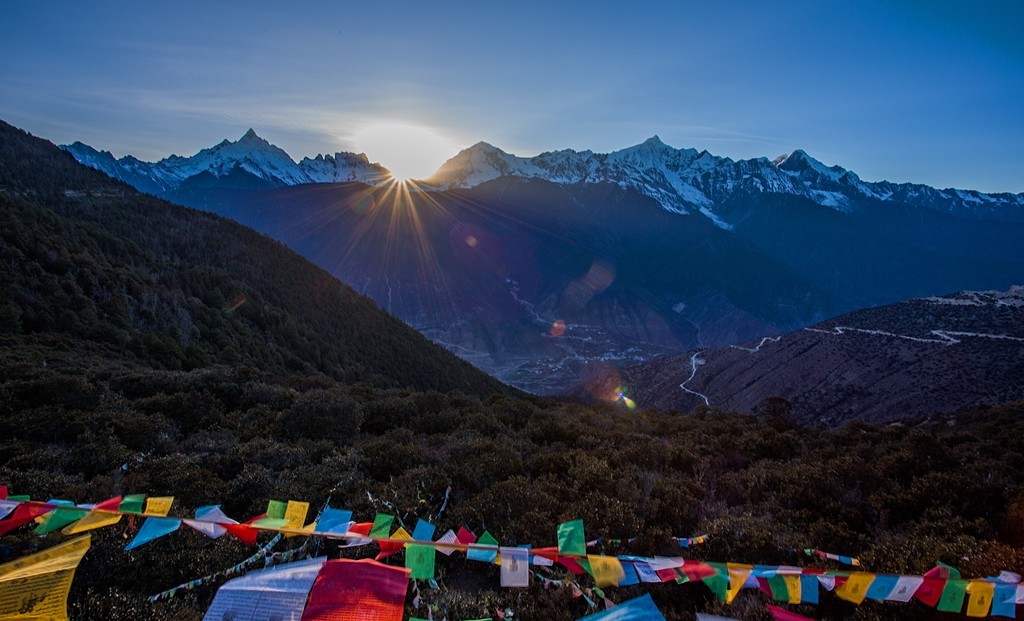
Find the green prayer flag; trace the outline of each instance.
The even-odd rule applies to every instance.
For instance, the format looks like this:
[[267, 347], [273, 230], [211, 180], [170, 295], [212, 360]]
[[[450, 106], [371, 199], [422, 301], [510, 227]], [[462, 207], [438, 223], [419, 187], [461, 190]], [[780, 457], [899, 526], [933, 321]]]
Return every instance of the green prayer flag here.
[[786, 581], [784, 576], [780, 575], [775, 575], [768, 578], [767, 581], [771, 591], [773, 600], [784, 602], [790, 602], [790, 595]]
[[47, 516], [43, 522], [33, 532], [38, 535], [44, 535], [62, 528], [84, 517], [88, 512], [88, 510], [75, 508], [57, 508]]
[[407, 544], [405, 563], [406, 568], [411, 570], [410, 578], [415, 579], [426, 580], [433, 579], [435, 574], [435, 551], [433, 546], [414, 544]]
[[391, 527], [396, 517], [387, 514], [377, 513], [374, 520], [369, 536], [372, 538], [388, 539], [390, 536]]
[[124, 496], [118, 508], [119, 511], [123, 513], [128, 513], [143, 514], [143, 506], [146, 498], [145, 494], [136, 494]]
[[268, 503], [267, 509], [265, 513], [265, 518], [280, 519], [284, 519], [287, 506], [287, 502], [276, 500], [270, 500]]
[[948, 579], [936, 608], [940, 611], [957, 613], [961, 612], [969, 581], [957, 579]]
[[558, 552], [560, 555], [575, 556], [586, 556], [586, 543], [584, 533], [583, 520], [575, 520], [569, 522], [563, 523], [558, 526]]
[[703, 579], [703, 581], [716, 596], [720, 601], [725, 601], [727, 597], [728, 583], [728, 569], [725, 563], [705, 563], [709, 566], [715, 569], [716, 573]]

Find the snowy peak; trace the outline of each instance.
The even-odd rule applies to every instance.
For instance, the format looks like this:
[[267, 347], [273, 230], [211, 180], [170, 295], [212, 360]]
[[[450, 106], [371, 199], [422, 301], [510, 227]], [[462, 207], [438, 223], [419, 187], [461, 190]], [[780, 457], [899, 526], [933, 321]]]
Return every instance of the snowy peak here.
[[[733, 228], [720, 206], [739, 197], [770, 193], [801, 197], [831, 209], [848, 212], [869, 201], [889, 201], [917, 205], [967, 218], [990, 218], [1024, 222], [1024, 194], [987, 194], [970, 190], [942, 189], [916, 184], [862, 181], [856, 174], [839, 166], [827, 166], [800, 148], [771, 160], [760, 158], [736, 161], [700, 150], [672, 148], [655, 135], [639, 144], [608, 153], [567, 149], [542, 153], [533, 157], [519, 157], [482, 140], [449, 159], [426, 181], [427, 189], [445, 190], [470, 188], [503, 177], [533, 178], [564, 185], [608, 183], [628, 188], [652, 198], [668, 211], [706, 217], [723, 229]], [[256, 186], [273, 187], [311, 183], [357, 182], [375, 184], [389, 180], [390, 172], [378, 163], [371, 163], [365, 154], [338, 153], [295, 161], [283, 150], [264, 139], [250, 127], [236, 142], [225, 140], [190, 157], [172, 156], [151, 164], [128, 156], [117, 159], [107, 151], [99, 151], [79, 142], [62, 147], [83, 163], [157, 196], [172, 193], [191, 177], [206, 173], [217, 178], [248, 179]]]
[[239, 140], [233, 142], [226, 139], [189, 157], [172, 155], [157, 162], [143, 162], [131, 156], [115, 159], [109, 152], [96, 150], [79, 142], [62, 147], [82, 163], [129, 183], [143, 191], [158, 195], [165, 195], [178, 189], [186, 180], [205, 173], [220, 179], [238, 173], [259, 179], [261, 184], [276, 187], [312, 183], [357, 181], [369, 184], [380, 183], [390, 177], [390, 172], [379, 164], [370, 162], [365, 154], [337, 153], [333, 156], [318, 155], [315, 159], [305, 158], [297, 164], [285, 151], [261, 137], [250, 127]]

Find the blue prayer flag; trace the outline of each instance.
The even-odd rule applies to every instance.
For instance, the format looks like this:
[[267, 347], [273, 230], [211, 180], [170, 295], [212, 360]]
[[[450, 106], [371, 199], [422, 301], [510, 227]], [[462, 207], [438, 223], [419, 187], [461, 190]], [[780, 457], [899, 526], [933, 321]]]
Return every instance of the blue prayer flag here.
[[883, 575], [877, 575], [866, 592], [866, 598], [881, 601], [885, 601], [893, 591], [899, 579], [897, 576]]
[[415, 528], [412, 534], [412, 539], [416, 541], [431, 541], [436, 528], [435, 526], [423, 518], [419, 519]]
[[175, 531], [181, 526], [181, 519], [160, 517], [147, 517], [145, 521], [133, 540], [126, 546], [125, 551], [131, 550], [144, 544]]
[[343, 534], [347, 532], [349, 523], [352, 517], [351, 511], [326, 507], [323, 511], [315, 527], [316, 532], [327, 533]]

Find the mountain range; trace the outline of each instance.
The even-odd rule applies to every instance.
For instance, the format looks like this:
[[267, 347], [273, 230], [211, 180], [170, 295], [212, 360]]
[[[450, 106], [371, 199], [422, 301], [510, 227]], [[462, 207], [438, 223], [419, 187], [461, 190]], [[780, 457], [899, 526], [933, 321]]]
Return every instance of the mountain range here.
[[563, 150], [522, 159], [482, 142], [460, 152], [422, 183], [396, 184], [382, 167], [352, 153], [295, 161], [250, 130], [237, 142], [225, 141], [188, 159], [175, 156], [150, 164], [99, 152], [79, 143], [64, 147], [80, 161], [143, 189], [186, 205], [231, 217], [291, 246], [432, 339], [507, 382], [534, 392], [554, 393], [575, 385], [594, 361], [627, 367], [658, 356], [779, 335], [855, 309], [966, 289], [1005, 289], [1024, 280], [1024, 258], [1017, 247], [1024, 234], [1024, 195], [936, 189], [924, 185], [864, 182], [851, 171], [824, 165], [800, 150], [776, 159], [733, 160], [690, 149], [673, 149], [654, 137], [637, 146], [607, 154]]

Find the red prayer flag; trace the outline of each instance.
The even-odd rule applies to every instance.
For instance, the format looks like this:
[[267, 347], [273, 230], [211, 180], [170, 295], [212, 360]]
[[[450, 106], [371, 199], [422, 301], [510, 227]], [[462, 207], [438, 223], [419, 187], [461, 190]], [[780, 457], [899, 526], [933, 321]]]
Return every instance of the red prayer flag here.
[[687, 577], [690, 581], [697, 582], [709, 577], [715, 576], [718, 572], [712, 567], [706, 564], [700, 563], [686, 563], [680, 569]]
[[368, 536], [372, 529], [373, 523], [369, 522], [362, 523], [357, 523], [352, 526], [347, 532], [361, 535]]
[[774, 599], [774, 595], [771, 589], [767, 579], [762, 577], [757, 577], [758, 588], [771, 599]]
[[459, 543], [464, 544], [472, 544], [476, 542], [477, 538], [474, 533], [473, 533], [464, 527], [460, 527], [456, 538]]
[[0, 521], [0, 535], [3, 535], [21, 526], [30, 522], [38, 517], [54, 510], [55, 506], [42, 503], [21, 503], [7, 519]]
[[947, 581], [945, 578], [925, 577], [915, 593], [914, 598], [929, 606], [934, 607], [938, 604]]
[[6, 485], [0, 485], [0, 499], [6, 499], [8, 495], [8, 489]]
[[221, 525], [227, 530], [227, 532], [234, 536], [244, 543], [245, 545], [252, 546], [256, 544], [257, 537], [259, 530], [253, 527], [245, 524], [225, 524]]
[[675, 568], [664, 568], [655, 571], [656, 574], [662, 582], [668, 582], [676, 580], [679, 576]]
[[93, 510], [97, 510], [118, 511], [123, 498], [119, 496], [101, 502], [93, 506]]
[[767, 608], [775, 621], [815, 621], [809, 617], [797, 614], [786, 609], [769, 604], [768, 603]]
[[300, 621], [402, 621], [410, 570], [381, 564], [367, 559], [359, 560], [337, 559], [326, 562], [317, 577], [310, 592], [308, 601]]
[[577, 575], [582, 575], [587, 573], [579, 563], [574, 559], [570, 557], [558, 557], [556, 561], [568, 569], [573, 573]]
[[405, 545], [405, 541], [386, 541], [382, 540], [377, 542], [380, 547], [380, 552], [375, 558], [375, 560], [382, 560], [403, 550]]

